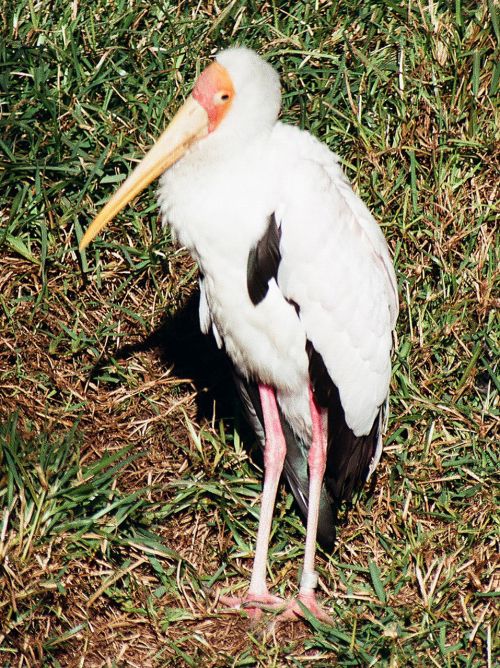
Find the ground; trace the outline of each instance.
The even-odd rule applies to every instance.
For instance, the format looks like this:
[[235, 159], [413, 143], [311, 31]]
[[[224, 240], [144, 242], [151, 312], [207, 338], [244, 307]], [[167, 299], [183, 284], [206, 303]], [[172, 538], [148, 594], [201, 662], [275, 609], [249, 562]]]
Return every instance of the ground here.
[[[2, 11], [0, 54], [0, 193], [0, 663], [5, 667], [46, 666], [492, 666], [496, 659], [498, 571], [494, 477], [498, 467], [498, 102], [500, 21], [495, 0], [474, 2], [353, 2], [236, 3], [52, 2], [13, 0]], [[341, 155], [346, 172], [381, 224], [395, 258], [401, 298], [385, 453], [376, 477], [343, 515], [334, 554], [319, 553], [320, 594], [335, 623], [331, 628], [310, 622], [275, 626], [269, 615], [259, 627], [217, 605], [218, 594], [241, 592], [251, 567], [262, 479], [260, 455], [241, 415], [223, 358], [197, 327], [196, 266], [160, 226], [152, 189], [124, 212], [84, 254], [77, 250], [80, 233], [177, 109], [196, 75], [216, 50], [237, 42], [258, 49], [281, 72], [284, 92], [283, 119], [307, 128]], [[280, 489], [269, 563], [273, 592], [287, 596], [296, 591], [305, 530], [287, 488]]]

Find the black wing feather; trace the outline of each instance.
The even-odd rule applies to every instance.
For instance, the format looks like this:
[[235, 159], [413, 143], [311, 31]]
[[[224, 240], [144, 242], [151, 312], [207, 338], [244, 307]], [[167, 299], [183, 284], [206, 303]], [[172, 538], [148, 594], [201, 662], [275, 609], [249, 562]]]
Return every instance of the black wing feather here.
[[327, 461], [325, 475], [325, 484], [335, 503], [350, 500], [355, 492], [360, 489], [366, 480], [370, 463], [376, 451], [379, 434], [380, 414], [379, 412], [368, 435], [356, 436], [347, 424], [338, 389], [331, 379], [321, 356], [314, 348], [311, 342], [307, 341], [306, 348], [309, 359], [309, 371], [314, 394], [317, 404], [328, 411], [328, 444]]
[[277, 279], [278, 270], [281, 259], [279, 246], [281, 237], [281, 229], [277, 225], [274, 213], [270, 216], [268, 227], [264, 235], [250, 251], [248, 256], [247, 265], [247, 285], [248, 293], [253, 304], [256, 305], [264, 299], [268, 292], [270, 279]]

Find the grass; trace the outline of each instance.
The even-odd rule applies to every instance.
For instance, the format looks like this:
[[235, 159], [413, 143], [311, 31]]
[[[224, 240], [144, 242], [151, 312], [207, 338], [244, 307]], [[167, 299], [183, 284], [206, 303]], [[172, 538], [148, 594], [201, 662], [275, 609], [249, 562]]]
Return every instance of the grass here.
[[[226, 3], [42, 2], [14, 0], [3, 5], [0, 50], [0, 264], [0, 663], [5, 667], [46, 666], [493, 666], [498, 657], [497, 509], [494, 484], [498, 463], [498, 162], [499, 11], [495, 0], [442, 2]], [[283, 118], [311, 130], [342, 156], [347, 173], [382, 225], [395, 256], [402, 301], [386, 449], [375, 484], [345, 516], [335, 552], [320, 558], [322, 596], [336, 621], [331, 630], [315, 623], [286, 625], [272, 633], [252, 628], [238, 615], [220, 613], [215, 592], [238, 590], [248, 576], [256, 531], [261, 475], [251, 436], [241, 422], [223, 363], [209, 342], [196, 333], [196, 267], [160, 227], [152, 188], [81, 256], [76, 245], [84, 227], [167, 122], [212, 52], [236, 42], [257, 48], [281, 71], [284, 90]], [[305, 534], [288, 492], [281, 490], [269, 564], [274, 592], [293, 593]]]

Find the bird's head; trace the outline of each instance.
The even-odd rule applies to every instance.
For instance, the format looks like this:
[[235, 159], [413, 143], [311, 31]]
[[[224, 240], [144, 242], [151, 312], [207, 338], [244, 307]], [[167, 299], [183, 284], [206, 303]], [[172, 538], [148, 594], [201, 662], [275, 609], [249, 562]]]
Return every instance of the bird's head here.
[[154, 180], [181, 158], [194, 145], [205, 141], [222, 145], [248, 141], [251, 137], [272, 127], [278, 116], [280, 105], [280, 91], [279, 78], [275, 70], [253, 51], [245, 48], [234, 48], [219, 53], [215, 61], [202, 72], [196, 82], [192, 93], [173, 118], [170, 124], [157, 141], [96, 217], [86, 231], [80, 243], [80, 249], [85, 248], [107, 223], [111, 221], [125, 206]]

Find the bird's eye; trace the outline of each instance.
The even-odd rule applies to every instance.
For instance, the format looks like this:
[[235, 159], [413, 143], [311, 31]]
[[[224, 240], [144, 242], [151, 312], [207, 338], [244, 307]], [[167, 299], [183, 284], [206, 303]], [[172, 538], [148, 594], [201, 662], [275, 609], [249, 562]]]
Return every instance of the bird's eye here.
[[228, 92], [224, 91], [218, 91], [214, 96], [213, 100], [216, 105], [220, 105], [226, 102], [230, 99], [230, 95]]

